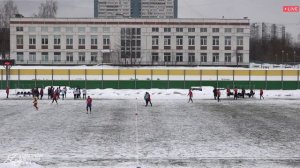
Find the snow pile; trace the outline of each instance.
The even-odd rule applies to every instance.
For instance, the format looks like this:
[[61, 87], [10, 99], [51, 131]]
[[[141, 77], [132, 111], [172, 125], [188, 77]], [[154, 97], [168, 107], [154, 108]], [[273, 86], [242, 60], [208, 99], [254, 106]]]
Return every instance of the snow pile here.
[[[124, 90], [116, 89], [95, 89], [87, 90], [87, 96], [90, 96], [95, 99], [143, 99], [145, 92], [149, 92], [152, 99], [187, 99], [188, 89], [158, 89], [152, 88], [154, 89], [122, 89]], [[296, 99], [300, 98], [300, 90], [264, 90], [264, 97], [269, 98], [278, 99], [276, 98], [285, 99]], [[194, 99], [209, 99], [213, 98], [213, 87], [202, 87], [202, 90], [193, 90]], [[17, 92], [30, 91], [29, 89], [11, 89], [9, 98], [23, 98], [25, 97], [21, 95], [16, 95]], [[67, 99], [73, 99], [73, 88], [67, 87]], [[226, 93], [226, 89], [221, 87], [221, 98], [227, 98]], [[0, 90], [0, 98], [5, 98], [6, 96], [5, 90]], [[259, 98], [259, 90], [254, 90], [255, 94], [254, 97]], [[47, 97], [47, 86], [44, 91], [44, 98]], [[246, 90], [246, 94], [250, 92], [250, 90]], [[26, 96], [25, 98], [27, 98], [30, 96]], [[233, 90], [230, 91], [233, 92]], [[238, 91], [241, 92], [241, 90]]]

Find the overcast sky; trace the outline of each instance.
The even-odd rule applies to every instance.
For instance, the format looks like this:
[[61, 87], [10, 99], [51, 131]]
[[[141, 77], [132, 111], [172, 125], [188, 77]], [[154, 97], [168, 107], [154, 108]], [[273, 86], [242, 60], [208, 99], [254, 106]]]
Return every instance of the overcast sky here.
[[[300, 34], [300, 13], [282, 13], [282, 6], [290, 6], [295, 5], [300, 6], [300, 0], [179, 0], [179, 18], [220, 18], [223, 16], [226, 18], [239, 18], [248, 17], [253, 22], [263, 22], [285, 24], [289, 32], [293, 34], [294, 38], [298, 34]], [[94, 0], [57, 0], [59, 5], [58, 13], [58, 17], [93, 17], [93, 10]], [[33, 16], [33, 13], [37, 13], [39, 4], [45, 0], [13, 0], [17, 3], [20, 13], [27, 17]]]

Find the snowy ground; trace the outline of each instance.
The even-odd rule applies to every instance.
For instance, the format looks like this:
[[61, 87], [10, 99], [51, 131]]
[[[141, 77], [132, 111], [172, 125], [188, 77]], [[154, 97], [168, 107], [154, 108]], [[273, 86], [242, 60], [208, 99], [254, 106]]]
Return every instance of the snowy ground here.
[[89, 95], [95, 97], [92, 116], [85, 114], [85, 102], [81, 100], [60, 100], [58, 105], [50, 104], [50, 100], [39, 100], [40, 111], [36, 112], [32, 106], [32, 100], [28, 97], [18, 97], [12, 94], [9, 100], [4, 99], [4, 91], [0, 91], [0, 168], [15, 167], [41, 168], [72, 167], [135, 168], [139, 166], [143, 168], [176, 168], [187, 167], [191, 168], [214, 167], [245, 167], [249, 168], [258, 167], [262, 168], [271, 167], [281, 168], [290, 167], [300, 167], [300, 112], [299, 91], [266, 91], [265, 100], [259, 100], [258, 98], [233, 100], [225, 98], [219, 103], [211, 99], [211, 88], [207, 88], [202, 91], [194, 91], [195, 98], [193, 104], [187, 102], [187, 90], [149, 90], [153, 99], [153, 107], [144, 107], [143, 96], [145, 90], [97, 90], [89, 91]]

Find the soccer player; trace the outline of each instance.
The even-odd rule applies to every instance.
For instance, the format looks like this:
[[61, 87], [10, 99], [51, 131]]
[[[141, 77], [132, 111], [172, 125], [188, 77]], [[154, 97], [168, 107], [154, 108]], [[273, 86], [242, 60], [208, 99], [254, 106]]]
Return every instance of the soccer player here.
[[189, 99], [188, 103], [191, 101], [193, 104], [192, 96], [193, 98], [193, 94], [192, 89], [189, 89], [189, 94], [188, 92]]
[[37, 106], [38, 102], [38, 98], [36, 97], [34, 97], [33, 105], [34, 103], [33, 107], [34, 106], [36, 109], [38, 112], [38, 107]]
[[88, 108], [90, 110], [90, 114], [91, 114], [92, 100], [92, 99], [89, 95], [86, 101], [86, 112], [88, 115]]

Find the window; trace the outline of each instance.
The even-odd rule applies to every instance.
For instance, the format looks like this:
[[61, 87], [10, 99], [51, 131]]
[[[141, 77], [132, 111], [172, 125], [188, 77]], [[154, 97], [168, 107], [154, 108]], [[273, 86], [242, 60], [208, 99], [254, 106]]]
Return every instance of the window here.
[[231, 37], [229, 36], [225, 36], [225, 46], [231, 46]]
[[71, 35], [67, 35], [66, 38], [66, 45], [68, 46], [72, 46], [73, 44], [73, 36]]
[[40, 41], [42, 41], [42, 45], [48, 45], [48, 36], [47, 35], [43, 35], [41, 36], [42, 40]]
[[79, 45], [85, 45], [85, 36], [83, 35], [79, 35], [78, 41], [79, 39]]
[[176, 32], [183, 32], [183, 28], [176, 28]]
[[110, 31], [110, 27], [104, 27], [103, 30], [104, 33], [109, 33]]
[[71, 33], [73, 32], [73, 27], [66, 27], [66, 32]]
[[242, 28], [237, 28], [237, 33], [243, 33], [244, 31], [244, 29]]
[[195, 36], [189, 36], [188, 39], [189, 46], [194, 46], [195, 44]]
[[91, 38], [91, 45], [95, 45], [93, 46], [97, 45], [97, 36], [96, 35], [92, 35]]
[[213, 27], [212, 32], [216, 33], [219, 32], [219, 28], [214, 28]]
[[159, 54], [157, 53], [152, 53], [152, 62], [158, 62], [159, 60]]
[[103, 35], [103, 45], [107, 45], [105, 46], [110, 45], [110, 36], [108, 35]]
[[152, 32], [159, 32], [159, 28], [157, 27], [153, 27], [152, 30]]
[[54, 45], [60, 45], [61, 43], [61, 39], [59, 35], [55, 35], [54, 38]]
[[79, 55], [79, 61], [81, 62], [85, 62], [85, 53], [84, 52], [80, 52]]
[[195, 28], [188, 28], [188, 32], [195, 32]]
[[73, 53], [71, 52], [67, 52], [66, 55], [66, 61], [69, 62], [73, 62]]
[[171, 32], [171, 28], [164, 28], [164, 32]]
[[17, 52], [17, 61], [22, 62], [24, 61], [24, 57], [23, 52]]
[[219, 53], [213, 53], [213, 62], [219, 62]]
[[16, 39], [17, 37], [17, 45], [23, 45], [23, 35], [17, 35]]
[[171, 36], [164, 36], [164, 45], [166, 46], [170, 46], [171, 44]]
[[91, 62], [97, 62], [98, 59], [97, 58], [98, 53], [96, 52], [92, 52], [91, 55]]
[[176, 36], [176, 45], [178, 46], [182, 46], [183, 44], [183, 36]]
[[61, 60], [61, 53], [59, 52], [54, 52], [54, 62], [60, 62]]
[[226, 63], [230, 63], [231, 61], [231, 53], [225, 53], [225, 61]]
[[152, 36], [152, 46], [158, 46], [159, 44], [159, 36]]
[[36, 45], [36, 36], [34, 35], [30, 35], [29, 38], [29, 45]]
[[201, 62], [207, 62], [207, 53], [201, 53]]
[[85, 27], [78, 27], [78, 32], [83, 33], [85, 33]]
[[42, 61], [47, 62], [49, 61], [48, 52], [42, 52]]
[[238, 36], [237, 39], [237, 46], [243, 46], [243, 37], [242, 36]]
[[164, 61], [167, 62], [171, 62], [171, 53], [164, 53]]
[[97, 33], [98, 32], [98, 28], [96, 27], [91, 27], [90, 29], [92, 33]]
[[242, 53], [238, 53], [237, 56], [238, 61], [237, 59], [238, 63], [242, 63], [243, 61], [243, 54]]
[[195, 53], [188, 53], [188, 62], [195, 62]]
[[207, 36], [201, 36], [200, 38], [200, 42], [201, 46], [207, 46]]
[[200, 32], [207, 32], [207, 28], [200, 28]]
[[30, 52], [29, 55], [29, 61], [31, 62], [35, 62], [36, 60], [36, 53], [34, 52]]
[[183, 62], [183, 53], [176, 53], [176, 62]]
[[41, 31], [44, 32], [48, 32], [48, 27], [41, 27]]
[[28, 30], [30, 32], [36, 32], [36, 27], [29, 27]]
[[225, 28], [225, 33], [231, 33], [232, 31], [232, 29], [230, 28]]
[[16, 27], [16, 31], [19, 32], [23, 32], [23, 27]]
[[219, 36], [213, 36], [213, 46], [218, 46], [219, 44]]
[[54, 27], [53, 30], [55, 32], [61, 32], [61, 28], [59, 27]]

